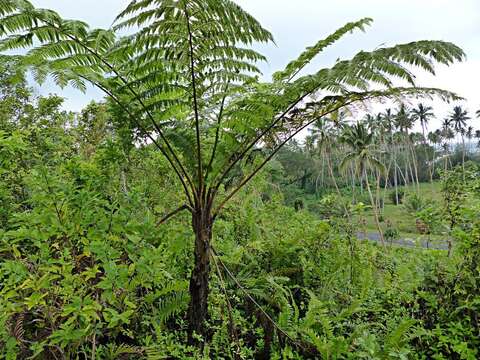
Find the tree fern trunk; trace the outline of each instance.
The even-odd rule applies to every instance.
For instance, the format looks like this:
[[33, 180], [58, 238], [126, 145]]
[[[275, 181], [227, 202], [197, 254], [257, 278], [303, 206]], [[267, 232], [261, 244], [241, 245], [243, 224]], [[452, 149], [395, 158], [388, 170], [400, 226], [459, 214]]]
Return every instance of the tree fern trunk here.
[[189, 343], [193, 345], [200, 345], [202, 344], [195, 340], [194, 334], [202, 335], [204, 338], [206, 334], [205, 322], [208, 317], [209, 274], [210, 270], [210, 247], [212, 236], [212, 229], [213, 221], [209, 210], [203, 209], [199, 209], [192, 215], [192, 224], [195, 235], [194, 266], [191, 276], [189, 289], [190, 295], [190, 302], [188, 310], [189, 330]]

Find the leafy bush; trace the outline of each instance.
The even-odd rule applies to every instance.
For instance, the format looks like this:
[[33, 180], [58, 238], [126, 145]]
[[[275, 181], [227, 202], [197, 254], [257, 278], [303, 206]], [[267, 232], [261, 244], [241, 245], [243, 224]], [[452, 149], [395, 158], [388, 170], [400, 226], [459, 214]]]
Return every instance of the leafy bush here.
[[405, 191], [403, 189], [399, 189], [396, 191], [394, 190], [389, 192], [388, 195], [389, 199], [391, 202], [391, 203], [395, 205], [399, 205], [403, 203], [405, 195]]
[[118, 355], [129, 351], [138, 355], [145, 340], [141, 334], [165, 328], [173, 317], [184, 311], [187, 301], [188, 283], [177, 276], [183, 269], [174, 266], [177, 255], [163, 238], [148, 213], [132, 215], [132, 210], [141, 204], [121, 205], [101, 190], [108, 180], [96, 167], [79, 161], [65, 165], [59, 174], [53, 169], [37, 168], [25, 181], [32, 196], [28, 202], [30, 210], [18, 213], [9, 230], [3, 233], [0, 243], [0, 279], [2, 286], [0, 291], [1, 327], [0, 340], [11, 359], [16, 352], [21, 358], [54, 357], [74, 358], [80, 352], [89, 353], [92, 348], [92, 339], [96, 339], [96, 351], [98, 355], [114, 352]]
[[400, 234], [398, 230], [396, 228], [392, 227], [388, 227], [385, 231], [384, 234], [385, 240], [391, 242], [400, 238]]
[[349, 204], [345, 199], [334, 194], [330, 194], [325, 196], [321, 199], [315, 203], [309, 205], [308, 209], [312, 212], [319, 215], [322, 219], [328, 219], [336, 217], [345, 217]]
[[413, 193], [406, 196], [406, 197], [403, 205], [408, 213], [413, 214], [419, 212], [424, 209], [424, 208], [430, 204], [430, 202], [415, 193]]
[[441, 211], [439, 206], [433, 205], [428, 205], [416, 213], [416, 218], [422, 222], [426, 227], [427, 232], [430, 233], [434, 231], [440, 234], [443, 227], [442, 222], [442, 216]]

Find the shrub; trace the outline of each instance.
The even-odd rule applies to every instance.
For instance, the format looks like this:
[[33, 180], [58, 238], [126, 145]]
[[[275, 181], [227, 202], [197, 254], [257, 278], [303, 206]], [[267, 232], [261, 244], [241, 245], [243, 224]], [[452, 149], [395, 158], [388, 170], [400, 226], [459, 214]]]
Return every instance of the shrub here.
[[389, 220], [388, 222], [387, 220], [387, 228], [384, 233], [385, 240], [391, 242], [400, 238], [400, 234], [397, 228], [393, 227]]
[[429, 205], [431, 203], [417, 194], [413, 193], [414, 194], [411, 194], [405, 198], [404, 206], [406, 210], [410, 213], [415, 213], [419, 212]]
[[[398, 191], [392, 190], [394, 191], [389, 192], [388, 196], [391, 202], [395, 205], [399, 205], [403, 203], [404, 198], [405, 194], [404, 190], [400, 189], [396, 190]], [[398, 202], [397, 199], [397, 195], [398, 197]]]

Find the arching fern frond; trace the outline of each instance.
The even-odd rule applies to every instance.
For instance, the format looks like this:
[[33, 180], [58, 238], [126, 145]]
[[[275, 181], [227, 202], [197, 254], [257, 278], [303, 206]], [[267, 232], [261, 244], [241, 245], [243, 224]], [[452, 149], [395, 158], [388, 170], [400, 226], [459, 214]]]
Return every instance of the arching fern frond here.
[[357, 29], [364, 31], [366, 26], [370, 25], [373, 20], [370, 18], [364, 18], [358, 21], [348, 23], [324, 39], [320, 40], [313, 46], [306, 49], [297, 59], [290, 62], [283, 71], [276, 72], [273, 76], [275, 81], [289, 81], [296, 75], [322, 51], [329, 46], [333, 44], [347, 34], [352, 32]]

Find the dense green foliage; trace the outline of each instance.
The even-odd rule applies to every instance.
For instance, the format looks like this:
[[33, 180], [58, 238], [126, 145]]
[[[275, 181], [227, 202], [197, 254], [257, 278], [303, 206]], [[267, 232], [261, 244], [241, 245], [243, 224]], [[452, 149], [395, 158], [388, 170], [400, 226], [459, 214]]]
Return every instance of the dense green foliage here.
[[[445, 165], [442, 175], [443, 207], [436, 213], [421, 199], [410, 195], [404, 200], [426, 224], [434, 228], [438, 217], [446, 218], [449, 239], [456, 239], [447, 251], [385, 247], [357, 239], [358, 216], [367, 206], [357, 198], [357, 187], [365, 184], [382, 242], [380, 184], [388, 188], [391, 168], [384, 165], [376, 140], [394, 133], [379, 131], [375, 121], [342, 124], [351, 104], [378, 99], [439, 96], [448, 101], [459, 97], [444, 90], [417, 87], [410, 69], [416, 67], [434, 74], [434, 63], [449, 65], [464, 58], [463, 51], [453, 44], [441, 41], [423, 41], [372, 50], [306, 75], [303, 70], [322, 51], [349, 32], [367, 27], [371, 19], [349, 23], [308, 49], [275, 74], [271, 82], [260, 82], [256, 63], [265, 58], [251, 48], [253, 43], [273, 41], [272, 35], [231, 0], [133, 0], [117, 18], [112, 30], [91, 29], [83, 22], [63, 19], [51, 10], [38, 9], [26, 0], [0, 0], [0, 51], [4, 53], [26, 48], [22, 55], [1, 56], [0, 80], [0, 359], [235, 359], [444, 358], [473, 359], [478, 357], [478, 245], [479, 241], [478, 204], [464, 200], [479, 198], [479, 168], [465, 162], [466, 152], [463, 145], [461, 168]], [[71, 85], [83, 90], [88, 82], [102, 89], [108, 98], [77, 113], [64, 112], [60, 96], [35, 97], [25, 79], [27, 69], [39, 83], [50, 76], [60, 86]], [[323, 153], [336, 192], [316, 182], [315, 192], [328, 194], [316, 203], [323, 213], [320, 217], [297, 200], [291, 207], [284, 182], [292, 165], [301, 176], [290, 183], [301, 183], [299, 192], [305, 191], [316, 165], [315, 148]], [[412, 116], [403, 104], [395, 117], [407, 174], [403, 181], [419, 184], [418, 154], [430, 155], [427, 140], [413, 141], [410, 134]], [[469, 116], [457, 107], [444, 129], [460, 132]], [[292, 152], [290, 140], [311, 124], [314, 137]], [[349, 176], [353, 178], [351, 198], [342, 197], [351, 184], [336, 183], [336, 175]], [[425, 126], [430, 115], [428, 108], [420, 107], [414, 116]], [[344, 151], [333, 162], [332, 145], [339, 143]], [[394, 87], [393, 79], [403, 79], [409, 87]], [[392, 228], [386, 235], [389, 240], [398, 236]], [[395, 200], [399, 201], [395, 174]], [[338, 132], [339, 138], [330, 137], [328, 132]], [[424, 152], [415, 151], [420, 142]]]
[[[448, 258], [443, 251], [394, 248], [386, 253], [373, 244], [356, 240], [344, 218], [333, 213], [328, 220], [318, 220], [314, 215], [282, 205], [284, 199], [275, 182], [279, 169], [272, 165], [216, 222], [214, 242], [218, 255], [212, 277], [213, 284], [210, 296], [209, 342], [200, 355], [197, 348], [186, 346], [187, 329], [185, 315], [188, 302], [188, 277], [193, 264], [190, 252], [191, 234], [188, 217], [180, 216], [160, 226], [155, 224], [181, 195], [181, 188], [171, 186], [174, 176], [165, 160], [151, 147], [125, 147], [121, 130], [115, 130], [115, 109], [103, 104], [91, 104], [81, 115], [61, 112], [59, 98], [33, 98], [21, 82], [13, 87], [25, 94], [25, 101], [11, 121], [3, 121], [0, 150], [2, 154], [1, 175], [2, 201], [2, 212], [0, 286], [0, 357], [7, 359], [46, 358], [87, 359], [230, 358], [289, 359], [312, 358], [443, 358], [474, 359], [478, 357], [479, 265], [478, 244], [480, 240], [478, 201], [474, 206], [465, 206], [464, 197], [480, 197], [479, 169], [468, 169], [465, 183], [461, 169], [445, 175], [444, 189], [456, 241], [454, 257]], [[2, 96], [2, 106], [10, 99]]]

